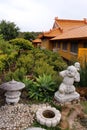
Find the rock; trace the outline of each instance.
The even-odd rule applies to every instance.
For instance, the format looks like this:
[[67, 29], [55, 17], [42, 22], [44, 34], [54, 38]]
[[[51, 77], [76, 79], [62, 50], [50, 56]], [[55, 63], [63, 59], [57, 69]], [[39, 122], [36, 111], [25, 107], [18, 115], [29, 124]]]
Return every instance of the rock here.
[[0, 109], [0, 118], [1, 116], [0, 121], [0, 130], [23, 130], [28, 128], [31, 127], [35, 119], [35, 116], [37, 109], [43, 107], [41, 106], [49, 105], [47, 104], [37, 104], [39, 105], [33, 104], [34, 105], [20, 104], [18, 103], [14, 105], [8, 105], [6, 104], [5, 106], [1, 106]]

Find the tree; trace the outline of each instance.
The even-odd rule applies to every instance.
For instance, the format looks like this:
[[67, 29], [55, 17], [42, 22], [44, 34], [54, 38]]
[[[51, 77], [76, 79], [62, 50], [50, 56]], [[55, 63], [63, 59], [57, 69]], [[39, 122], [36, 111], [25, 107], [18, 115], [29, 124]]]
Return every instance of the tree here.
[[13, 23], [15, 22], [7, 22], [4, 20], [3, 19], [0, 23], [0, 34], [2, 34], [4, 39], [6, 40], [10, 40], [17, 37], [19, 33], [19, 28]]
[[42, 32], [24, 32], [24, 39], [31, 41], [37, 38], [37, 36]]
[[29, 32], [25, 32], [24, 37], [24, 39], [31, 41], [35, 39], [35, 37], [33, 33]]

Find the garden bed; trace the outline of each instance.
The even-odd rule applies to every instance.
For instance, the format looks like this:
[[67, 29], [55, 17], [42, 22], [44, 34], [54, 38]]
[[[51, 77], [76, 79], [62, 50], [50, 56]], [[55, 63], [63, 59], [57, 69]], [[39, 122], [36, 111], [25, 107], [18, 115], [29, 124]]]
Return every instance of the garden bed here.
[[[44, 104], [38, 101], [38, 102], [33, 101], [28, 98], [27, 93], [24, 88], [24, 90], [22, 91], [21, 100], [20, 99], [19, 104], [16, 106], [11, 106], [11, 105], [9, 106], [5, 105], [5, 107], [4, 104], [5, 104], [5, 100], [4, 91], [0, 91], [0, 109], [4, 108], [3, 109], [6, 111], [4, 112], [9, 111], [9, 107], [10, 108], [10, 112], [8, 113], [11, 113], [13, 117], [12, 117], [9, 115], [9, 119], [10, 121], [10, 117], [12, 122], [12, 118], [14, 119], [14, 121], [18, 119], [16, 118], [15, 120], [15, 114], [19, 115], [17, 112], [18, 109], [19, 113], [21, 111], [23, 111], [19, 109], [25, 108], [26, 109], [24, 113], [24, 114], [25, 115], [21, 114], [22, 117], [21, 118], [23, 119], [24, 123], [22, 122], [24, 125], [25, 126], [21, 126], [21, 122], [17, 128], [14, 129], [16, 130], [20, 130], [21, 127], [21, 130], [24, 130], [24, 128], [27, 128], [31, 126], [36, 127], [34, 126], [45, 128], [47, 130], [67, 130], [65, 129], [72, 130], [76, 130], [74, 129], [79, 130], [79, 129], [86, 130], [87, 130], [87, 102], [86, 98], [81, 97], [81, 100], [79, 104], [69, 104], [62, 106], [60, 110], [62, 115], [62, 117], [61, 121], [58, 125], [58, 126], [51, 128], [47, 128], [49, 127], [42, 126], [38, 123], [36, 123], [35, 113], [38, 108], [38, 106], [40, 103], [42, 108], [43, 105]], [[27, 112], [29, 113], [31, 107], [32, 110], [34, 115], [33, 116], [33, 120], [30, 125], [26, 124], [27, 122], [27, 117], [29, 114], [27, 116]], [[51, 104], [52, 106], [57, 108], [58, 110], [58, 104], [57, 104], [53, 106], [53, 104]], [[11, 129], [8, 128], [6, 128], [3, 130], [9, 130]], [[6, 112], [5, 114], [6, 120], [7, 122], [7, 119], [8, 115], [6, 118]], [[1, 118], [2, 117], [4, 116], [0, 114]], [[48, 103], [46, 104], [45, 102], [45, 105], [49, 105]], [[2, 130], [4, 128], [0, 128]], [[20, 107], [18, 106], [23, 105]], [[7, 123], [5, 121], [5, 124]], [[5, 109], [6, 106], [6, 110]], [[11, 108], [13, 107], [13, 109]], [[15, 124], [14, 122], [13, 124]], [[24, 109], [23, 110], [24, 112]], [[25, 116], [25, 119], [24, 117]], [[5, 125], [4, 126], [5, 127]]]

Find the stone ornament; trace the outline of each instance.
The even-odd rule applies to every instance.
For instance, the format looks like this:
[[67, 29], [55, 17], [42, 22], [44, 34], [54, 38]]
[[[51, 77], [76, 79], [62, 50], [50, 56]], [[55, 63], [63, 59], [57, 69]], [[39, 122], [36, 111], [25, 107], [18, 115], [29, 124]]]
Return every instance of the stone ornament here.
[[25, 84], [21, 82], [18, 82], [13, 79], [13, 80], [2, 84], [0, 88], [1, 88], [7, 91], [5, 94], [6, 98], [6, 100], [7, 104], [14, 103], [18, 103], [18, 102], [20, 99], [21, 92], [19, 90], [23, 89], [25, 86]]
[[74, 65], [78, 72], [80, 69], [80, 63], [79, 62], [75, 62], [75, 64]]
[[36, 113], [36, 118], [38, 122], [42, 125], [46, 125], [48, 127], [54, 127], [59, 123], [61, 118], [61, 114], [60, 114], [59, 110], [58, 110], [55, 108], [50, 106], [46, 106], [48, 107], [39, 108]]
[[80, 64], [76, 63], [75, 66], [71, 65], [72, 66], [68, 66], [66, 70], [62, 71], [59, 73], [62, 78], [63, 76], [63, 80], [59, 87], [59, 90], [55, 93], [54, 97], [58, 102], [63, 103], [75, 100], [79, 100], [80, 95], [77, 93], [74, 85], [74, 82], [79, 82], [80, 80], [80, 75], [78, 71], [80, 68]]

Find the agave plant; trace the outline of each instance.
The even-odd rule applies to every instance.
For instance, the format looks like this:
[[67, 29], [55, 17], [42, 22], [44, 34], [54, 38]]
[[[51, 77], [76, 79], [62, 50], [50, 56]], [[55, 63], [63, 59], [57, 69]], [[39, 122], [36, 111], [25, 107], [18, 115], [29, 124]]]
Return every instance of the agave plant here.
[[36, 81], [34, 81], [31, 83], [33, 84], [28, 87], [29, 89], [28, 88], [29, 92], [29, 97], [35, 99], [35, 100], [44, 101], [44, 102], [47, 101], [51, 101], [52, 98], [54, 94], [55, 88], [56, 83], [54, 82], [51, 76], [52, 75], [47, 75], [43, 74], [43, 75], [38, 77], [37, 79], [36, 77]]
[[38, 85], [39, 87], [40, 85], [40, 89], [41, 87], [43, 91], [47, 91], [46, 90], [50, 91], [54, 91], [53, 87], [55, 84], [55, 83], [52, 79], [51, 75], [47, 75], [43, 74], [43, 75], [38, 77], [37, 79], [36, 77], [36, 81]]

